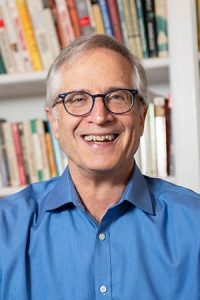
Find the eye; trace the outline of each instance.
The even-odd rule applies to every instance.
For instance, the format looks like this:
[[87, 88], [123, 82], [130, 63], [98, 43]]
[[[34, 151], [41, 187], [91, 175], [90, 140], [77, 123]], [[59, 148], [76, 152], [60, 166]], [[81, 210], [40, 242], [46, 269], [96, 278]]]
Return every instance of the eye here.
[[82, 94], [71, 94], [67, 97], [66, 102], [67, 100], [68, 104], [75, 106], [74, 105], [78, 106], [77, 105], [81, 106], [79, 105], [83, 105], [87, 103], [88, 101], [88, 97], [89, 99], [88, 95]]
[[109, 95], [108, 95], [107, 99], [110, 101], [118, 102], [122, 102], [126, 100], [126, 96], [125, 93], [117, 91], [118, 92], [114, 92]]

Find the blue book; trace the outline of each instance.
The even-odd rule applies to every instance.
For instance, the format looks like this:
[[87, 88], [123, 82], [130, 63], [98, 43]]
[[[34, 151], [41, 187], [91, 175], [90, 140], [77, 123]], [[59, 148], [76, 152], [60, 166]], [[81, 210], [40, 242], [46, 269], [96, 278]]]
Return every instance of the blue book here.
[[112, 25], [110, 15], [108, 6], [106, 0], [99, 0], [98, 2], [99, 4], [102, 16], [105, 30], [108, 35], [113, 36], [114, 36], [113, 33]]

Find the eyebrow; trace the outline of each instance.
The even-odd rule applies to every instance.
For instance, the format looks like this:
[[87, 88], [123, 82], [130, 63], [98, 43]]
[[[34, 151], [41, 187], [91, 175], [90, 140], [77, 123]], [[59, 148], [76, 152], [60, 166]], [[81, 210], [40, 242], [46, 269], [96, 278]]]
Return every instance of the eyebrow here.
[[[107, 88], [106, 89], [103, 93], [104, 94], [106, 94], [114, 90], [121, 89], [135, 89], [131, 87], [114, 86], [113, 86], [111, 86]], [[69, 92], [87, 92], [85, 93], [93, 94], [90, 90], [86, 89], [78, 89], [74, 90], [70, 90]]]

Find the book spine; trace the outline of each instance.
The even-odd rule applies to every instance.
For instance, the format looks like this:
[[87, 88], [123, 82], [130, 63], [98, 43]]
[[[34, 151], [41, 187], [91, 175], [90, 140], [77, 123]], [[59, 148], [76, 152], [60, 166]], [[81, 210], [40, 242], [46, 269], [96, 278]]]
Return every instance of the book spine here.
[[90, 13], [89, 12], [87, 4], [85, 0], [76, 0], [76, 4], [79, 20], [79, 25], [81, 29], [81, 33], [85, 35], [90, 34], [94, 32], [94, 27], [92, 26], [91, 17]]
[[15, 73], [16, 70], [15, 65], [14, 59], [12, 53], [10, 49], [9, 43], [7, 38], [7, 34], [4, 21], [2, 16], [1, 9], [0, 10], [0, 49], [3, 60], [5, 65], [6, 71], [6, 73]]
[[71, 21], [75, 37], [76, 37], [80, 36], [81, 32], [79, 24], [79, 19], [77, 10], [75, 0], [67, 0], [67, 5]]
[[157, 173], [159, 177], [165, 178], [167, 175], [167, 156], [166, 127], [165, 105], [165, 99], [162, 97], [156, 97], [154, 98], [155, 112], [155, 119], [156, 139], [156, 143], [157, 163]]
[[26, 0], [27, 5], [29, 13], [33, 26], [36, 39], [40, 55], [44, 69], [49, 69], [50, 66], [54, 59], [51, 48], [51, 44], [49, 38], [49, 30], [47, 31], [45, 27], [45, 22], [43, 12], [42, 0], [38, 0], [37, 2], [34, 0]]
[[50, 173], [48, 161], [47, 152], [46, 144], [45, 139], [45, 133], [44, 124], [43, 120], [39, 119], [36, 120], [37, 131], [39, 138], [40, 145], [41, 151], [42, 169], [43, 169], [44, 179], [46, 180], [50, 178]]
[[4, 120], [0, 120], [0, 164], [2, 179], [2, 185], [5, 186], [9, 186], [10, 184], [9, 168], [8, 165], [8, 159], [6, 151], [6, 147], [5, 140], [2, 123], [6, 121]]
[[49, 165], [50, 176], [53, 177], [57, 175], [56, 169], [56, 165], [54, 157], [52, 141], [51, 143], [51, 136], [48, 127], [48, 122], [46, 121], [44, 121], [45, 135], [45, 140], [47, 152], [48, 163]]
[[123, 2], [124, 14], [126, 27], [127, 29], [128, 43], [127, 45], [130, 51], [134, 54], [136, 54], [136, 47], [135, 43], [134, 34], [133, 26], [131, 13], [130, 2], [126, 0], [122, 0]]
[[145, 22], [143, 9], [142, 4], [142, 0], [135, 0], [137, 12], [138, 21], [139, 25], [141, 39], [143, 55], [143, 58], [148, 58], [149, 56], [148, 46], [147, 41], [147, 34], [145, 26]]
[[43, 8], [42, 14], [44, 27], [45, 27], [47, 35], [47, 40], [48, 38], [51, 49], [53, 58], [54, 60], [58, 55], [60, 51], [60, 46], [58, 38], [56, 31], [56, 30], [52, 13], [50, 9], [49, 8], [45, 8], [44, 10]]
[[18, 130], [20, 142], [21, 146], [23, 162], [24, 169], [26, 180], [26, 184], [30, 183], [30, 172], [29, 168], [28, 159], [27, 151], [25, 143], [25, 138], [24, 131], [23, 122], [20, 122], [16, 125], [18, 125]]
[[23, 155], [21, 143], [18, 129], [18, 125], [15, 121], [14, 123], [11, 123], [12, 132], [13, 136], [14, 146], [17, 159], [18, 171], [19, 175], [20, 185], [25, 185], [27, 184], [25, 172], [24, 165]]
[[157, 48], [156, 29], [155, 17], [154, 0], [143, 0], [143, 5], [145, 20], [146, 29], [147, 33], [148, 42], [149, 56], [151, 57], [155, 57], [158, 55]]
[[3, 16], [4, 22], [5, 20], [5, 25], [7, 32], [7, 36], [9, 44], [13, 57], [15, 64], [16, 72], [19, 73], [24, 72], [25, 70], [23, 59], [20, 51], [18, 43], [17, 36], [15, 29], [12, 23], [11, 14], [10, 10], [9, 12], [9, 7], [6, 1], [7, 0], [1, 0], [0, 7]]
[[156, 33], [158, 52], [158, 56], [161, 57], [166, 57], [168, 54], [168, 42], [167, 23], [167, 15], [166, 4], [166, 0], [155, 0], [155, 8], [156, 28]]
[[6, 69], [4, 63], [3, 58], [1, 54], [1, 50], [0, 52], [0, 74], [6, 74]]
[[31, 129], [33, 142], [34, 152], [34, 159], [36, 167], [38, 180], [41, 181], [45, 179], [43, 169], [42, 154], [42, 150], [41, 148], [39, 135], [37, 129], [37, 121], [38, 120], [35, 119], [31, 120]]
[[112, 25], [109, 12], [108, 6], [106, 0], [99, 0], [99, 4], [103, 20], [104, 24], [104, 26], [105, 30], [108, 35], [113, 36], [113, 32]]
[[92, 4], [92, 9], [95, 22], [95, 32], [101, 34], [105, 34], [104, 26], [102, 17], [100, 9], [98, 2], [99, 1], [93, 1]]
[[107, 0], [107, 4], [109, 9], [111, 22], [112, 24], [113, 33], [115, 38], [118, 42], [123, 43], [123, 36], [121, 26], [119, 14], [116, 0]]
[[117, 0], [117, 4], [119, 13], [120, 20], [123, 36], [123, 38], [125, 45], [129, 46], [128, 45], [128, 34], [126, 26], [125, 17], [123, 4], [123, 0]]
[[75, 37], [74, 34], [73, 29], [69, 15], [69, 13], [65, 0], [55, 0], [56, 5], [58, 14], [59, 25], [60, 27], [61, 36], [62, 46], [63, 48], [67, 46], [69, 43], [73, 41]]
[[23, 125], [24, 141], [26, 151], [27, 155], [27, 161], [29, 174], [30, 182], [31, 183], [38, 181], [38, 177], [37, 172], [35, 158], [36, 156], [34, 152], [35, 152], [33, 142], [31, 127], [31, 121], [23, 121]]
[[14, 146], [14, 142], [12, 132], [11, 124], [10, 122], [6, 122], [2, 124], [3, 126], [3, 132], [5, 140], [6, 154], [7, 154], [8, 162], [8, 167], [9, 171], [10, 181], [11, 186], [19, 186], [20, 184], [20, 180], [18, 170], [17, 159], [15, 150]]
[[38, 71], [42, 70], [43, 69], [41, 59], [38, 48], [36, 40], [34, 34], [33, 28], [30, 17], [29, 18], [28, 8], [25, 0], [16, 0], [16, 3], [18, 11], [22, 26], [23, 34], [24, 32], [24, 37], [26, 41], [27, 46], [30, 56], [33, 69], [33, 70]]
[[27, 46], [22, 28], [22, 25], [19, 16], [15, 0], [7, 0], [7, 3], [11, 18], [13, 27], [15, 30], [17, 38], [19, 50], [22, 56], [23, 62], [24, 67], [26, 72], [30, 72], [33, 70], [30, 55]]
[[143, 57], [142, 52], [141, 38], [139, 28], [138, 20], [136, 10], [136, 6], [134, 1], [130, 0], [129, 1], [130, 5], [130, 9], [132, 22], [133, 33], [135, 48], [135, 53], [138, 57], [142, 58]]

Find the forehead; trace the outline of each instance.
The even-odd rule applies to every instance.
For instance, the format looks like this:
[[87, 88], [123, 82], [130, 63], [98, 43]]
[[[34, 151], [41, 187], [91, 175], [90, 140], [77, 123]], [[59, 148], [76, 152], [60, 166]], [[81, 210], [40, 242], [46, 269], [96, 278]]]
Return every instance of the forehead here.
[[132, 66], [127, 59], [117, 52], [112, 50], [101, 48], [96, 49], [88, 50], [72, 60], [70, 64], [62, 66], [59, 71], [61, 77], [61, 81], [66, 87], [68, 86], [75, 89], [77, 85], [82, 84], [89, 84], [93, 85], [97, 84], [102, 85], [108, 84], [119, 86], [132, 86], [133, 75]]

